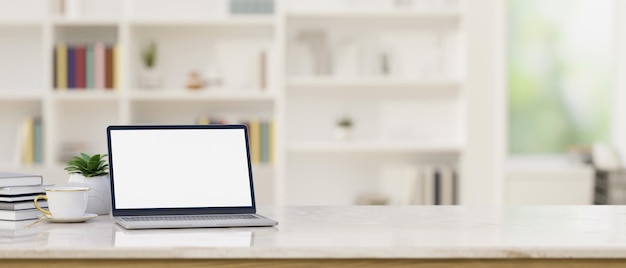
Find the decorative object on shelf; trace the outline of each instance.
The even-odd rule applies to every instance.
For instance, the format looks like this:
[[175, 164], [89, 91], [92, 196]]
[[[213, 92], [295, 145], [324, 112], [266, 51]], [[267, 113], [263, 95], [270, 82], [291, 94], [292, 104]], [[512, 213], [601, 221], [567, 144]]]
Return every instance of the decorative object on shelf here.
[[206, 73], [205, 86], [210, 88], [211, 87], [218, 87], [222, 85], [222, 76], [216, 63], [211, 62], [209, 64], [208, 62], [206, 69]]
[[300, 32], [298, 36], [298, 41], [303, 43], [307, 45], [313, 57], [313, 69], [314, 75], [329, 75], [333, 73], [332, 66], [333, 59], [331, 53], [328, 42], [327, 33], [323, 30], [305, 30]]
[[344, 115], [338, 119], [336, 123], [336, 127], [334, 131], [335, 138], [339, 140], [348, 140], [352, 138], [352, 134], [353, 126], [354, 123], [352, 117], [348, 116], [349, 115]]
[[231, 14], [238, 15], [255, 14], [253, 15], [266, 14], [274, 14], [274, 0], [231, 0], [229, 6]]
[[74, 156], [67, 164], [64, 170], [66, 170], [70, 176], [68, 181], [68, 185], [73, 186], [85, 186], [91, 188], [89, 192], [89, 198], [87, 206], [86, 213], [94, 213], [100, 215], [105, 215], [110, 213], [111, 207], [111, 195], [110, 180], [108, 172], [108, 164], [106, 160], [106, 154], [96, 154], [91, 156], [81, 152], [79, 156]]
[[194, 71], [193, 71], [188, 74], [188, 75], [186, 83], [186, 88], [192, 90], [196, 90], [201, 89], [204, 85], [204, 83], [199, 73]]
[[63, 0], [61, 1], [61, 5], [63, 9], [62, 11], [65, 17], [68, 18], [73, 18], [71, 19], [79, 18], [81, 15], [82, 7], [81, 5], [83, 1], [81, 0]]
[[141, 54], [144, 69], [141, 70], [140, 81], [141, 87], [146, 88], [157, 88], [161, 86], [161, 76], [156, 68], [157, 54], [157, 46], [156, 42], [152, 41], [142, 49]]

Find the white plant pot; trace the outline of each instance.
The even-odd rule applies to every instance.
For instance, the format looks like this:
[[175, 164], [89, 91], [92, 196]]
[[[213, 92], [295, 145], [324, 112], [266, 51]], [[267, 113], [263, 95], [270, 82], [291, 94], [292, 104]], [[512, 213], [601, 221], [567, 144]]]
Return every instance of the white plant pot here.
[[152, 68], [145, 68], [141, 70], [141, 71], [139, 79], [141, 88], [159, 88], [161, 87], [162, 79], [161, 75], [156, 69]]
[[352, 128], [346, 127], [336, 127], [334, 131], [334, 135], [337, 140], [350, 140], [352, 137]]
[[108, 174], [96, 177], [87, 178], [79, 174], [71, 174], [68, 180], [68, 185], [75, 186], [85, 186], [90, 188], [88, 202], [86, 210], [86, 213], [92, 213], [100, 215], [105, 215], [110, 213], [111, 209], [111, 196], [110, 179]]

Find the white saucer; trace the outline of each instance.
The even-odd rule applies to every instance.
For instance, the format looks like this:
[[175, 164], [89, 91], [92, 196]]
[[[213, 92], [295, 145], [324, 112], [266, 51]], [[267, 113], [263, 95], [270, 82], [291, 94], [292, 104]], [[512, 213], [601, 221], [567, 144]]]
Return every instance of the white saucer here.
[[45, 218], [47, 221], [57, 223], [74, 223], [83, 222], [94, 218], [98, 216], [97, 214], [89, 213], [85, 213], [84, 215], [80, 217], [70, 218], [58, 218], [50, 217], [50, 216]]

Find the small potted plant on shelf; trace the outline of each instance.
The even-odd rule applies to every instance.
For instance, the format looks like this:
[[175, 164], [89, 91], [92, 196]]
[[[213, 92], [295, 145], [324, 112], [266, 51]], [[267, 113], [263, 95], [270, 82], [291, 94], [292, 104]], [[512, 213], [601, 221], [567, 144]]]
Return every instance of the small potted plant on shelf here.
[[93, 213], [101, 215], [109, 214], [111, 207], [111, 191], [108, 164], [106, 160], [106, 154], [96, 154], [91, 156], [81, 152], [80, 155], [74, 156], [67, 164], [64, 170], [66, 170], [70, 176], [68, 181], [68, 185], [77, 186], [85, 186], [90, 188], [88, 204], [87, 203], [86, 213]]
[[140, 81], [141, 87], [146, 88], [157, 88], [161, 86], [161, 77], [159, 73], [156, 68], [157, 56], [157, 47], [156, 42], [152, 41], [141, 50], [141, 56], [144, 68], [141, 71]]
[[338, 140], [347, 140], [351, 139], [352, 135], [353, 121], [351, 117], [347, 115], [344, 115], [338, 119], [336, 123], [336, 127], [334, 132], [335, 136]]

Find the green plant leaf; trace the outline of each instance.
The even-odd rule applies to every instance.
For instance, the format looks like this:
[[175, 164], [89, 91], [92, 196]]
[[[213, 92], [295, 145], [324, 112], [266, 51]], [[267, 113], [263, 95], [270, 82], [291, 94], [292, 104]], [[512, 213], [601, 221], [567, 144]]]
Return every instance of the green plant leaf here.
[[92, 156], [84, 153], [80, 153], [80, 156], [75, 156], [69, 161], [64, 169], [70, 174], [80, 174], [86, 177], [92, 177], [104, 175], [108, 174], [108, 165], [105, 158], [108, 155], [104, 154], [96, 154]]

